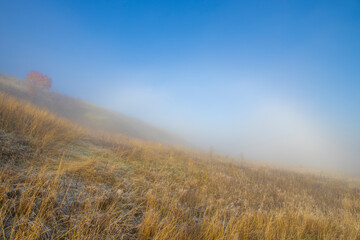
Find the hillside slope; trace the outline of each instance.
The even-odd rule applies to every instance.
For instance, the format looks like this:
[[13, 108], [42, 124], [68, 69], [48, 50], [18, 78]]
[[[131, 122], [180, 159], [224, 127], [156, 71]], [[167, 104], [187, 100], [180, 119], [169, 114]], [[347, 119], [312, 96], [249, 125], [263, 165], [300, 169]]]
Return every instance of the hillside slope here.
[[2, 74], [0, 74], [0, 90], [8, 94], [24, 100], [29, 101], [38, 106], [47, 109], [61, 117], [66, 118], [78, 124], [88, 128], [126, 135], [127, 136], [145, 140], [174, 144], [184, 144], [185, 142], [178, 137], [168, 132], [150, 125], [141, 121], [110, 110], [91, 103], [50, 90], [38, 88], [36, 90], [32, 95], [29, 94], [27, 82], [18, 78]]
[[0, 92], [0, 239], [132, 239], [197, 239], [201, 240], [218, 239], [360, 239], [360, 182], [325, 177], [307, 173], [299, 173], [272, 168], [239, 163], [223, 156], [213, 155], [112, 135], [103, 135], [81, 127], [35, 106]]
[[86, 129], [23, 100], [18, 99], [0, 92], [0, 239], [141, 239], [197, 239], [201, 240], [216, 239], [348, 239], [360, 240], [360, 183], [356, 180], [331, 178], [308, 173], [301, 173], [237, 162], [233, 159], [214, 154], [208, 154], [130, 138]]

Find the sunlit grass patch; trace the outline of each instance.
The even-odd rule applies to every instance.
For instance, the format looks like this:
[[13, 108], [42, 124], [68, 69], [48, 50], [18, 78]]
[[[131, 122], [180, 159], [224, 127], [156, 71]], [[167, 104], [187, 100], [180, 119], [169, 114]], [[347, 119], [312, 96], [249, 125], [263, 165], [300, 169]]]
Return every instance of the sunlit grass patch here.
[[[284, 170], [241, 163], [223, 156], [193, 151], [183, 148], [142, 141], [119, 135], [82, 129], [68, 121], [35, 106], [0, 93], [0, 143], [4, 153], [1, 157], [0, 178], [0, 239], [165, 239], [351, 239], [360, 239], [360, 186], [358, 182]], [[7, 165], [8, 156], [13, 155], [29, 165], [19, 169], [19, 164]], [[46, 156], [46, 160], [35, 162], [36, 157]], [[54, 151], [58, 154], [47, 154]]]
[[84, 130], [67, 120], [59, 118], [55, 115], [46, 110], [41, 109], [27, 102], [21, 101], [15, 98], [0, 92], [0, 128], [7, 131], [22, 134], [27, 137], [30, 137], [37, 149], [43, 151], [52, 149], [55, 150], [61, 145], [65, 144], [75, 139], [79, 139], [84, 134]]

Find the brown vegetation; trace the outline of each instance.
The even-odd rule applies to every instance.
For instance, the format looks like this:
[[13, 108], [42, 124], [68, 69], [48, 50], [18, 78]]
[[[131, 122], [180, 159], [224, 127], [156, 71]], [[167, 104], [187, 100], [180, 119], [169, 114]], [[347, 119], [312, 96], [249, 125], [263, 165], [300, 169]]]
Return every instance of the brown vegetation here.
[[67, 120], [59, 118], [55, 115], [44, 109], [40, 109], [33, 105], [24, 101], [17, 100], [17, 99], [1, 92], [0, 93], [0, 129], [10, 132], [21, 134], [25, 137], [30, 139], [32, 143], [36, 146], [37, 150], [55, 149], [59, 146], [69, 142], [72, 140], [81, 136], [83, 130], [79, 127]]
[[[37, 147], [41, 149], [61, 146], [66, 153], [63, 158], [53, 156], [39, 168], [24, 168], [20, 170], [7, 163], [0, 168], [0, 239], [265, 239], [360, 239], [360, 183], [346, 179], [338, 179], [245, 164], [240, 164], [225, 157], [187, 150], [100, 132], [85, 131], [75, 125], [44, 110], [1, 94], [0, 99], [0, 128], [6, 132], [14, 132], [35, 142]], [[28, 156], [22, 160], [30, 162], [37, 161]]]
[[49, 91], [42, 87], [38, 87], [34, 86], [34, 92], [29, 94], [28, 90], [29, 84], [25, 81], [11, 76], [5, 75], [0, 73], [0, 91], [25, 101], [30, 102], [38, 107], [45, 108], [59, 116], [88, 129], [108, 132], [125, 135], [131, 137], [148, 141], [164, 142], [169, 143], [186, 144], [182, 140], [172, 134], [157, 128], [138, 120], [110, 110], [100, 106], [84, 101], [80, 99], [64, 95], [54, 91]]

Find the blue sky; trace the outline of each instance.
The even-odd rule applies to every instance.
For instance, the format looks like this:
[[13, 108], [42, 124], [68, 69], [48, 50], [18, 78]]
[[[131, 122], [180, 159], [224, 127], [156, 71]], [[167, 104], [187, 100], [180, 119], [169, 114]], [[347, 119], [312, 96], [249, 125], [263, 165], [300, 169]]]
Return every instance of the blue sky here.
[[249, 158], [284, 162], [329, 164], [335, 167], [356, 165], [360, 169], [359, 157], [360, 139], [360, 1], [145, 1], [46, 1], [0, 0], [0, 72], [23, 78], [31, 70], [38, 70], [52, 77], [55, 90], [105, 106], [172, 131], [207, 148], [212, 144], [218, 151], [235, 155], [242, 153]]

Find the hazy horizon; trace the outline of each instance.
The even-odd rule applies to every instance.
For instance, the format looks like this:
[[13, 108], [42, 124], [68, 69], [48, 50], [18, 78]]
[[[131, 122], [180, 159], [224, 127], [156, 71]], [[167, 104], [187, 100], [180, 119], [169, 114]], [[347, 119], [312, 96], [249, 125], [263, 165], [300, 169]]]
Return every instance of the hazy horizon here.
[[221, 153], [258, 160], [324, 168], [337, 168], [360, 172], [360, 19], [360, 3], [355, 1], [318, 1], [278, 1], [269, 3], [226, 1], [180, 1], [176, 2], [122, 1], [99, 2], [67, 1], [42, 2], [38, 1], [1, 1], [0, 6], [3, 12], [0, 16], [0, 72], [22, 78], [31, 70], [38, 70], [52, 78], [54, 90], [104, 106], [172, 132], [205, 150], [212, 146]]

